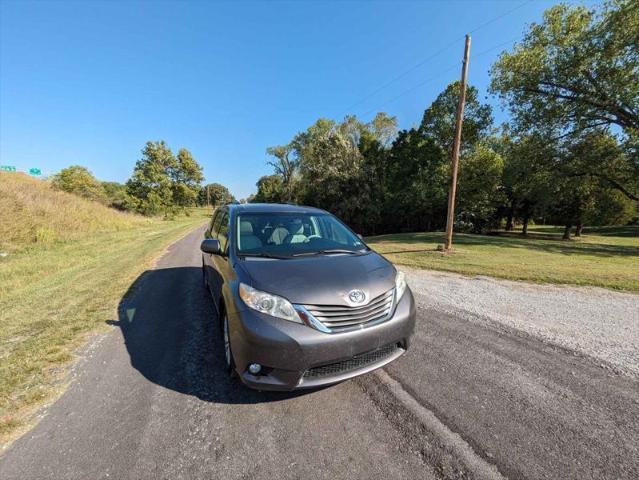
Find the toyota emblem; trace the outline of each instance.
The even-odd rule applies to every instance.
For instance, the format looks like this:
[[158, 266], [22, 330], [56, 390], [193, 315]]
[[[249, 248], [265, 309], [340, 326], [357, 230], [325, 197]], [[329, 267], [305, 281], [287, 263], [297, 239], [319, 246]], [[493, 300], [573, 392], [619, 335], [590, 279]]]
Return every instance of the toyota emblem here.
[[352, 303], [361, 303], [365, 300], [366, 296], [364, 292], [360, 290], [353, 290], [349, 292], [348, 297]]

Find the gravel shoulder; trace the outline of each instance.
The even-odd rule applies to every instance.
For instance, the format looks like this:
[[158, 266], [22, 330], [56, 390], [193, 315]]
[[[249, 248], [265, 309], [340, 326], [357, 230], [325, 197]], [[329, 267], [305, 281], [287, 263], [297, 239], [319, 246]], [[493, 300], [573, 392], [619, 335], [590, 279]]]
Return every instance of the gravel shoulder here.
[[632, 376], [639, 376], [639, 295], [612, 291], [600, 288], [534, 284], [510, 281], [480, 276], [470, 277], [449, 273], [415, 269], [401, 266], [400, 269], [406, 273], [409, 284], [419, 304], [427, 308], [455, 315], [471, 322], [505, 326], [523, 332], [545, 342], [554, 344], [607, 363], [619, 372]]

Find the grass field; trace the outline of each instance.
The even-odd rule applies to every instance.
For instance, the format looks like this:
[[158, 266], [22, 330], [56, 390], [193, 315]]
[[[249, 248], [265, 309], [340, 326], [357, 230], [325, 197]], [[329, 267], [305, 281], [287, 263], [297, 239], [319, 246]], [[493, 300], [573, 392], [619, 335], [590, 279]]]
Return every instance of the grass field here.
[[[29, 425], [34, 413], [40, 405], [55, 398], [64, 388], [66, 367], [73, 358], [75, 350], [85, 342], [89, 333], [105, 327], [105, 321], [116, 318], [117, 305], [129, 286], [163, 249], [205, 220], [204, 210], [194, 210], [189, 217], [183, 216], [171, 221], [144, 218], [120, 213], [78, 198], [47, 191], [48, 187], [41, 184], [32, 185], [30, 178], [21, 197], [21, 210], [8, 212], [0, 226], [12, 228], [13, 236], [3, 232], [5, 242], [0, 250], [9, 254], [0, 258], [0, 445], [6, 445], [8, 441]], [[46, 226], [51, 233], [44, 242], [31, 234]], [[46, 201], [55, 202], [65, 215], [53, 213], [49, 206], [34, 205]], [[87, 218], [88, 225], [82, 219], [90, 216], [92, 206], [100, 219]], [[0, 196], [9, 189], [1, 184], [5, 178], [0, 178]], [[16, 222], [23, 222], [23, 227], [13, 227]], [[29, 222], [30, 229], [24, 228], [24, 222]], [[50, 214], [40, 215], [44, 208]], [[34, 204], [29, 198], [37, 198]]]
[[583, 237], [568, 241], [561, 240], [562, 229], [555, 227], [532, 227], [528, 239], [517, 233], [499, 236], [459, 234], [454, 236], [454, 252], [446, 255], [436, 250], [437, 246], [443, 244], [444, 235], [440, 232], [394, 234], [367, 238], [368, 244], [395, 263], [420, 268], [448, 271], [469, 275], [485, 275], [509, 279], [539, 282], [597, 286], [621, 290], [639, 292], [639, 226], [624, 227], [604, 227], [584, 230]]
[[108, 231], [123, 230], [152, 223], [150, 219], [131, 214], [120, 212], [96, 202], [87, 200], [65, 192], [55, 191], [48, 182], [30, 177], [25, 174], [0, 171], [0, 252], [9, 252], [22, 249], [30, 246], [37, 247], [80, 238], [88, 234]]

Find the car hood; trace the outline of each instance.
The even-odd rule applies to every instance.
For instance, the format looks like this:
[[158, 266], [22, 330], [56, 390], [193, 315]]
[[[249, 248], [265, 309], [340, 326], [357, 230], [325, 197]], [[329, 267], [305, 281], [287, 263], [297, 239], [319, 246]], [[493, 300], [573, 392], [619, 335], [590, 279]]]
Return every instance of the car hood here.
[[366, 294], [366, 300], [358, 305], [365, 305], [370, 300], [393, 288], [395, 284], [395, 270], [393, 265], [374, 251], [364, 255], [328, 255], [280, 260], [246, 259], [240, 262], [242, 268], [250, 278], [252, 286], [257, 289], [281, 296], [296, 304], [355, 306], [348, 298], [349, 291], [360, 290]]

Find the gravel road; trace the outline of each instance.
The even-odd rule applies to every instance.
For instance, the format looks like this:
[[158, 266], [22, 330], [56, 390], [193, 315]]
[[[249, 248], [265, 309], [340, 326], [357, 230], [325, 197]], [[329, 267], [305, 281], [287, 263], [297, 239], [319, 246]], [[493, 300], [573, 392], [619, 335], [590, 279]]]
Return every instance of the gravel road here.
[[406, 273], [410, 286], [424, 307], [451, 314], [470, 321], [505, 326], [531, 335], [545, 342], [549, 342], [603, 361], [617, 370], [635, 376], [639, 376], [639, 295], [612, 291], [600, 288], [542, 285], [502, 280], [488, 277], [467, 277], [455, 274], [413, 269], [401, 267]]
[[[198, 245], [203, 231], [198, 230], [172, 246], [155, 267], [144, 274], [121, 304], [119, 318], [105, 319], [114, 330], [95, 339], [74, 371], [68, 391], [45, 412], [39, 424], [12, 445], [0, 459], [1, 479], [175, 479], [208, 478], [241, 479], [357, 478], [378, 479], [487, 479], [492, 478], [639, 479], [639, 380], [632, 375], [622, 375], [556, 344], [572, 334], [566, 325], [550, 340], [528, 326], [506, 323], [510, 311], [522, 323], [526, 313], [512, 301], [515, 288], [506, 283], [421, 272], [409, 272], [418, 305], [418, 318], [413, 344], [407, 354], [383, 370], [322, 390], [294, 394], [253, 392], [229, 380], [223, 371], [222, 346], [212, 303], [202, 287]], [[526, 305], [537, 295], [540, 310], [548, 307], [543, 287], [532, 287]], [[601, 342], [604, 353], [616, 351], [611, 345], [633, 343], [617, 335]], [[456, 285], [475, 292], [462, 297], [452, 297]], [[534, 328], [551, 330], [551, 326], [537, 321]], [[464, 302], [462, 309], [453, 309], [450, 302]], [[563, 324], [570, 325], [569, 315], [561, 315]], [[556, 293], [555, 308], [560, 309], [560, 295]], [[497, 298], [490, 307], [491, 290]]]

